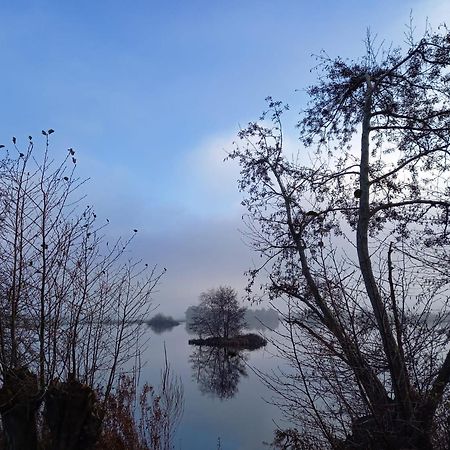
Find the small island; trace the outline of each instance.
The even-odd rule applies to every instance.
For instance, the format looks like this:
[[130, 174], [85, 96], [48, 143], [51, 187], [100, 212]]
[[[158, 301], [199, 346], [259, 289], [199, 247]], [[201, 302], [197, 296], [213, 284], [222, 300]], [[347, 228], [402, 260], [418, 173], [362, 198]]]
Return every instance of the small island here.
[[259, 335], [252, 333], [247, 334], [239, 335], [232, 337], [227, 338], [219, 337], [211, 337], [205, 338], [191, 339], [188, 341], [189, 345], [205, 346], [224, 347], [237, 349], [242, 350], [255, 350], [261, 348], [267, 344], [267, 340]]
[[200, 295], [200, 305], [189, 308], [189, 328], [194, 332], [198, 334], [198, 339], [190, 339], [187, 344], [191, 345], [217, 347], [224, 347], [239, 350], [254, 350], [262, 347], [266, 345], [267, 341], [259, 335], [253, 333], [247, 334], [242, 334], [242, 331], [247, 325], [245, 320], [246, 308], [239, 305], [236, 292], [230, 287], [226, 286], [222, 286], [216, 289], [212, 289]]
[[155, 333], [160, 334], [165, 331], [171, 330], [173, 327], [177, 326], [181, 323], [170, 316], [166, 316], [159, 313], [146, 322], [147, 324]]

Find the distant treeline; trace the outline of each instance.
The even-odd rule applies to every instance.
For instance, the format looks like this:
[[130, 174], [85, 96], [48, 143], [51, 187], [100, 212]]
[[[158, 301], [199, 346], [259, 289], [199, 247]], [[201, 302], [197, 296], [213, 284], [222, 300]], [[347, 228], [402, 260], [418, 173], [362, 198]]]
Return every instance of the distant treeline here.
[[245, 320], [247, 324], [246, 329], [254, 329], [258, 330], [267, 328], [272, 329], [277, 329], [279, 322], [278, 311], [268, 308], [262, 308], [260, 309], [246, 309]]
[[[271, 329], [277, 329], [279, 322], [278, 312], [272, 309], [268, 308], [262, 308], [260, 309], [247, 309], [245, 313], [245, 320], [246, 324], [245, 328], [248, 329], [260, 330], [268, 328]], [[198, 306], [189, 306], [185, 313], [186, 321], [186, 329], [189, 333], [193, 333], [190, 326], [196, 313]]]

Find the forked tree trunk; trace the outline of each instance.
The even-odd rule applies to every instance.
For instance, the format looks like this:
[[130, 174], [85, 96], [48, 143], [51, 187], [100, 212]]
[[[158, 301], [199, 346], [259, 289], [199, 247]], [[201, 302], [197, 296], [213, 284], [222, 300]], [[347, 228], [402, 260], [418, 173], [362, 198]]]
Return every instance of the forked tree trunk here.
[[37, 449], [37, 432], [36, 415], [40, 402], [39, 390], [36, 375], [24, 368], [17, 368], [5, 373], [3, 386], [0, 390], [0, 411], [5, 441], [6, 449], [11, 450], [33, 450]]
[[94, 448], [100, 434], [101, 429], [102, 417], [100, 406], [95, 393], [92, 388], [73, 379], [66, 382], [53, 382], [50, 386], [46, 395], [44, 415], [45, 421], [50, 431], [51, 443], [50, 450], [76, 450], [80, 449], [87, 450]]

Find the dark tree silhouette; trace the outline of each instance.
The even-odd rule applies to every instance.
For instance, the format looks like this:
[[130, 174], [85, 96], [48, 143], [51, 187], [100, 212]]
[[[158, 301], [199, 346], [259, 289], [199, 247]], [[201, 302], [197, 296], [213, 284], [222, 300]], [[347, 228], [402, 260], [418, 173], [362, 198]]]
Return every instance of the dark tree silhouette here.
[[314, 147], [314, 154], [306, 156], [306, 149], [294, 160], [285, 153], [281, 118], [286, 107], [270, 98], [268, 109], [261, 119], [241, 131], [242, 142], [230, 156], [241, 163], [240, 189], [245, 192], [250, 241], [262, 257], [262, 264], [249, 272], [251, 289], [258, 275], [268, 270], [269, 274], [263, 293], [275, 301], [285, 299], [285, 337], [289, 344], [281, 349], [293, 369], [265, 379], [280, 395], [279, 404], [297, 426], [302, 448], [313, 448], [418, 449], [447, 448], [449, 415], [447, 410], [450, 363], [447, 334], [450, 270], [449, 210], [450, 206], [449, 169], [450, 147], [450, 33], [443, 27], [440, 33], [429, 32], [417, 43], [411, 36], [406, 51], [376, 49], [368, 38], [366, 56], [355, 62], [321, 57], [319, 63], [320, 81], [309, 89], [310, 102], [303, 114], [299, 127], [303, 144]]
[[[0, 164], [0, 412], [7, 449], [37, 449], [37, 411], [45, 403], [44, 417], [51, 435], [51, 449], [92, 448], [98, 435], [104, 404], [113, 388], [119, 367], [139, 351], [143, 320], [148, 313], [151, 303], [150, 295], [161, 275], [142, 263], [121, 259], [132, 238], [106, 243], [103, 234], [104, 224], [99, 224], [92, 206], [83, 207], [77, 189], [85, 182], [77, 177], [73, 149], [69, 149], [65, 158], [59, 163], [52, 159], [49, 149], [49, 136], [55, 131], [51, 129], [42, 133], [45, 137], [42, 153], [35, 149], [31, 135], [23, 148], [15, 137], [11, 150], [3, 149]], [[103, 386], [102, 395], [96, 395], [94, 388]]]
[[200, 303], [194, 310], [189, 325], [190, 329], [196, 333], [202, 336], [218, 337], [226, 339], [238, 335], [245, 325], [245, 314], [246, 308], [240, 306], [238, 301], [236, 292], [230, 287], [220, 287], [200, 294]]

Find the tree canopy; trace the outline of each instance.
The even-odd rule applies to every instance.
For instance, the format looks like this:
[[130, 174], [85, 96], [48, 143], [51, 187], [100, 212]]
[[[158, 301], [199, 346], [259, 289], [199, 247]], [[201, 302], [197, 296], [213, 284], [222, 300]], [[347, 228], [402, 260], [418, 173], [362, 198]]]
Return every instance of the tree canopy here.
[[195, 308], [189, 325], [190, 329], [200, 335], [227, 339], [238, 334], [245, 325], [245, 314], [246, 308], [239, 305], [236, 292], [231, 287], [224, 286], [204, 292], [200, 296], [200, 304]]
[[446, 332], [449, 310], [449, 218], [450, 196], [448, 159], [450, 155], [450, 33], [443, 27], [439, 32], [428, 32], [418, 42], [408, 35], [407, 49], [377, 48], [368, 38], [366, 55], [356, 61], [319, 57], [319, 82], [308, 89], [309, 102], [298, 124], [303, 149], [294, 158], [286, 152], [282, 116], [288, 108], [280, 102], [268, 98], [268, 107], [258, 122], [253, 122], [240, 132], [240, 142], [230, 156], [239, 161], [241, 167], [240, 190], [246, 194], [243, 204], [248, 210], [246, 218], [250, 242], [263, 259], [261, 265], [249, 270], [249, 295], [255, 299], [254, 285], [267, 273], [262, 292], [274, 302], [285, 300], [285, 340], [279, 344], [292, 369], [266, 377], [266, 381], [278, 392], [280, 405], [297, 427], [297, 441], [310, 448], [333, 448], [414, 449], [448, 448], [448, 414], [446, 407], [450, 374], [450, 357]]

